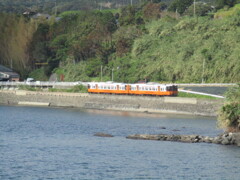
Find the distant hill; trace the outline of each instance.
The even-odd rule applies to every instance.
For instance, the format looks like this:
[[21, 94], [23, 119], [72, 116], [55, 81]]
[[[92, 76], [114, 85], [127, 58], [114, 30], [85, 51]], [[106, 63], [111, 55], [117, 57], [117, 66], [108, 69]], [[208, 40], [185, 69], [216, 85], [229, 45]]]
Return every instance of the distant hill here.
[[[29, 10], [45, 13], [53, 14], [56, 12], [60, 13], [65, 11], [78, 10], [85, 10], [100, 9], [98, 10], [105, 9], [113, 9], [122, 7], [127, 5], [136, 4], [141, 4], [145, 2], [152, 2], [155, 0], [0, 0], [0, 12], [6, 12], [17, 13], [21, 14], [22, 13], [28, 9]], [[160, 1], [163, 2], [167, 4], [168, 5], [169, 5], [175, 0], [164, 0]], [[209, 2], [213, 2], [216, 0], [202, 0], [200, 1]]]
[[[59, 14], [60, 13], [64, 11], [75, 10], [83, 10], [100, 9], [104, 9], [117, 8], [128, 5], [133, 4], [139, 4], [144, 2], [148, 0], [13, 0], [0, 0], [0, 11], [3, 12], [10, 12], [21, 13], [25, 11], [26, 9], [30, 9], [34, 11], [43, 12], [53, 14], [54, 14], [56, 10]], [[169, 2], [172, 0], [162, 0], [165, 2]]]

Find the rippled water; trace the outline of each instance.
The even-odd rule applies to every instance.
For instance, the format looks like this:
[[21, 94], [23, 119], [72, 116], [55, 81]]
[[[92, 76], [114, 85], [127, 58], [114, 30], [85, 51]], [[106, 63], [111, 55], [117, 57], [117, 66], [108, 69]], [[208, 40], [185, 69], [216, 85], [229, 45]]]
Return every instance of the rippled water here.
[[[216, 120], [212, 118], [194, 117], [186, 116], [152, 115], [143, 116], [139, 114], [120, 113], [116, 114], [107, 114], [96, 112], [88, 112], [72, 109], [60, 109], [28, 107], [12, 107], [0, 106], [0, 179], [73, 179], [194, 179], [239, 179], [240, 169], [240, 148], [232, 146], [226, 146], [202, 143], [196, 144], [192, 144], [172, 142], [148, 141], [125, 139], [127, 135], [139, 133], [145, 133], [154, 134], [158, 133], [191, 134], [199, 134], [203, 135], [214, 136], [222, 131], [216, 129]], [[107, 138], [92, 136], [97, 132], [102, 132], [114, 135], [114, 138]]]

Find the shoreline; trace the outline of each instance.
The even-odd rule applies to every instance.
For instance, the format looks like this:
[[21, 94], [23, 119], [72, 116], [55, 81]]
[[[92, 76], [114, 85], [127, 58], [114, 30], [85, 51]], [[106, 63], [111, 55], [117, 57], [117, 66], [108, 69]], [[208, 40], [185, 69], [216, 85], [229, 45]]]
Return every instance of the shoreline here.
[[0, 90], [0, 104], [4, 105], [31, 106], [51, 107], [70, 108], [80, 108], [88, 110], [104, 110], [111, 111], [140, 113], [151, 114], [167, 114], [188, 115], [216, 117], [217, 111], [221, 106], [224, 102], [221, 100], [217, 100], [201, 99], [193, 98], [171, 97], [162, 97], [140, 96], [112, 95], [93, 94], [83, 93], [43, 92], [30, 91]]

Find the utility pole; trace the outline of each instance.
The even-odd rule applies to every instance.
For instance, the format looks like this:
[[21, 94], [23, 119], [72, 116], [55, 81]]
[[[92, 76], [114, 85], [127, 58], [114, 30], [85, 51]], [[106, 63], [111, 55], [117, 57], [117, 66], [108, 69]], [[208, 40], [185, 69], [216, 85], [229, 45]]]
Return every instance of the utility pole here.
[[55, 16], [57, 16], [57, 0], [55, 0]]
[[102, 81], [102, 74], [103, 68], [101, 64], [101, 66], [101, 83]]
[[178, 18], [178, 11], [176, 7], [175, 16], [177, 20]]
[[204, 71], [205, 67], [205, 57], [203, 60], [202, 74], [202, 85], [204, 82], [204, 73], [205, 69]]
[[133, 4], [132, 0], [131, 1], [131, 7]]
[[193, 4], [194, 2], [194, 17], [196, 17], [196, 0], [194, 0]]
[[113, 75], [114, 68], [112, 68], [112, 83], [114, 78]]
[[11, 69], [13, 69], [13, 62], [11, 57]]

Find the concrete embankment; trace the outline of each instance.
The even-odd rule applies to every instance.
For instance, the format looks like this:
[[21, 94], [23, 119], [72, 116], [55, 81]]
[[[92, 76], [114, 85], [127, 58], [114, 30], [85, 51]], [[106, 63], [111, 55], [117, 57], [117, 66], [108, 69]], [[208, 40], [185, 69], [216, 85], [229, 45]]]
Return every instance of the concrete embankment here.
[[22, 91], [6, 91], [2, 90], [0, 93], [0, 104], [10, 104], [15, 105], [20, 104], [23, 102], [28, 105], [42, 105], [58, 107], [73, 107], [89, 109], [111, 110], [139, 112], [158, 113], [188, 114], [191, 115], [216, 116], [217, 111], [223, 103], [223, 100], [208, 100], [192, 98], [168, 97], [160, 97], [138, 96], [114, 95], [104, 95], [81, 93], [74, 93], [44, 92]]

